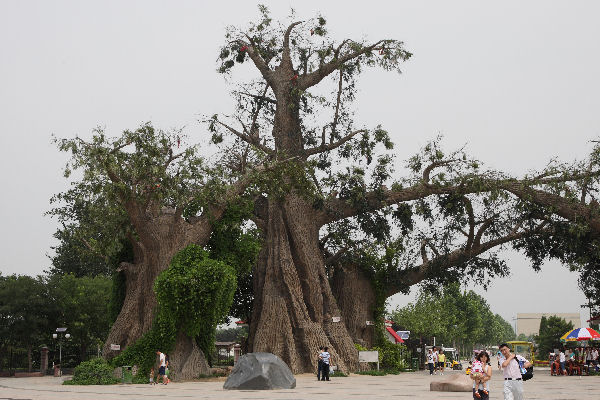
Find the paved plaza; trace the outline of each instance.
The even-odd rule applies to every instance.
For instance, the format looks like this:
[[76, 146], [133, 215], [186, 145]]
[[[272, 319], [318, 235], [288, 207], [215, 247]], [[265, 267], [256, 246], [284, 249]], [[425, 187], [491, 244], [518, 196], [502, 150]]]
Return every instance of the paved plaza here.
[[[0, 399], [26, 400], [31, 399], [57, 400], [152, 399], [279, 399], [283, 400], [302, 399], [316, 400], [321, 399], [335, 400], [354, 399], [472, 399], [471, 393], [429, 392], [429, 383], [433, 380], [440, 380], [450, 374], [464, 373], [460, 371], [448, 371], [445, 376], [437, 375], [430, 377], [428, 372], [421, 371], [380, 377], [356, 375], [348, 377], [332, 378], [331, 382], [318, 382], [313, 375], [305, 374], [297, 376], [297, 388], [290, 390], [256, 391], [226, 391], [222, 389], [224, 378], [214, 380], [154, 385], [68, 386], [61, 385], [62, 378], [47, 377], [33, 378], [0, 378]], [[585, 377], [551, 377], [548, 370], [538, 370], [533, 380], [525, 382], [525, 399], [558, 399], [563, 400], [600, 399], [600, 376]], [[495, 371], [491, 384], [490, 399], [502, 399], [502, 376]]]

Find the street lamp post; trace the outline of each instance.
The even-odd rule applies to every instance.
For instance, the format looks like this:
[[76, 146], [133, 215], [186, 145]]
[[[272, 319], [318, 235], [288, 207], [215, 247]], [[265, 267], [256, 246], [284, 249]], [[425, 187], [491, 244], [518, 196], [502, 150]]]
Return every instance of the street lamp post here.
[[68, 333], [64, 333], [67, 331], [67, 328], [56, 328], [56, 332], [58, 332], [52, 335], [53, 339], [57, 339], [58, 337], [59, 343], [59, 376], [62, 376], [62, 340], [63, 334], [66, 339], [68, 339], [72, 336]]

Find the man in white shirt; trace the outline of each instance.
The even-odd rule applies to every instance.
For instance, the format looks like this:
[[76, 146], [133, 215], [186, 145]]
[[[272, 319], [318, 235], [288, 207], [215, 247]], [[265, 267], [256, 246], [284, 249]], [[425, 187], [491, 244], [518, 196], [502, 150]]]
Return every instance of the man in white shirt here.
[[328, 347], [324, 347], [323, 351], [320, 353], [319, 357], [322, 361], [323, 362], [322, 381], [324, 380], [329, 381], [330, 379], [329, 375], [330, 367], [332, 360], [331, 354], [328, 351]]
[[511, 353], [510, 349], [505, 342], [498, 347], [505, 359], [502, 363], [504, 382], [504, 386], [503, 391], [505, 400], [523, 400], [523, 387], [521, 370], [519, 362], [522, 362], [524, 368], [528, 368], [532, 365], [529, 361], [522, 357]]
[[159, 357], [159, 367], [158, 378], [160, 379], [161, 374], [162, 376], [163, 384], [167, 385], [167, 380], [166, 373], [165, 368], [166, 370], [166, 358], [165, 354], [158, 350], [157, 349], [156, 353]]

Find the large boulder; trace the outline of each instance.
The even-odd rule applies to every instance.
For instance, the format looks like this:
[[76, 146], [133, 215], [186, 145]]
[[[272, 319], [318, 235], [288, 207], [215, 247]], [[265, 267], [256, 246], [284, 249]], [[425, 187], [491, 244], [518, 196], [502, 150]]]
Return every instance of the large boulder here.
[[470, 378], [470, 377], [462, 373], [455, 374], [451, 374], [441, 380], [435, 380], [430, 383], [430, 391], [455, 392], [472, 392], [473, 381]]
[[260, 390], [283, 389], [293, 389], [296, 385], [296, 380], [288, 366], [279, 358], [275, 354], [258, 352], [244, 355], [238, 359], [238, 361], [228, 378], [224, 384], [223, 388], [233, 390]]

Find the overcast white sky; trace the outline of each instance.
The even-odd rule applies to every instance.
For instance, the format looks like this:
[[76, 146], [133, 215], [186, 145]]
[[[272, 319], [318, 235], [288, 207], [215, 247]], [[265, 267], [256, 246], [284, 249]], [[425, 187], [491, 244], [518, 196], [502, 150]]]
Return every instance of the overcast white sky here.
[[[160, 128], [183, 127], [190, 137], [204, 138], [204, 127], [196, 122], [199, 115], [233, 110], [225, 80], [215, 72], [217, 55], [227, 24], [242, 25], [257, 15], [256, 3], [249, 1], [1, 1], [0, 10], [0, 159], [2, 195], [0, 199], [0, 271], [4, 274], [38, 274], [48, 267], [56, 222], [44, 216], [50, 196], [68, 187], [60, 172], [66, 158], [51, 145], [51, 133], [60, 137], [89, 136], [93, 127], [104, 126], [112, 135], [150, 120]], [[392, 134], [400, 160], [408, 158], [426, 142], [441, 132], [449, 149], [468, 143], [468, 150], [488, 166], [514, 174], [540, 168], [553, 156], [566, 161], [584, 157], [590, 149], [590, 140], [600, 136], [600, 23], [600, 1], [505, 1], [493, 3], [480, 1], [369, 1], [361, 2], [305, 0], [301, 2], [267, 1], [275, 18], [284, 18], [293, 6], [301, 19], [310, 18], [320, 11], [328, 19], [329, 29], [336, 37], [401, 39], [415, 56], [405, 64], [402, 75], [377, 71], [367, 72], [360, 81], [357, 120], [371, 127], [381, 122]], [[494, 310], [509, 320], [518, 312], [583, 312], [579, 307], [585, 300], [577, 287], [577, 276], [555, 263], [547, 264], [540, 275], [532, 272], [523, 256], [507, 252], [513, 278], [498, 281], [485, 295]], [[410, 297], [395, 296], [391, 305], [404, 305]]]

